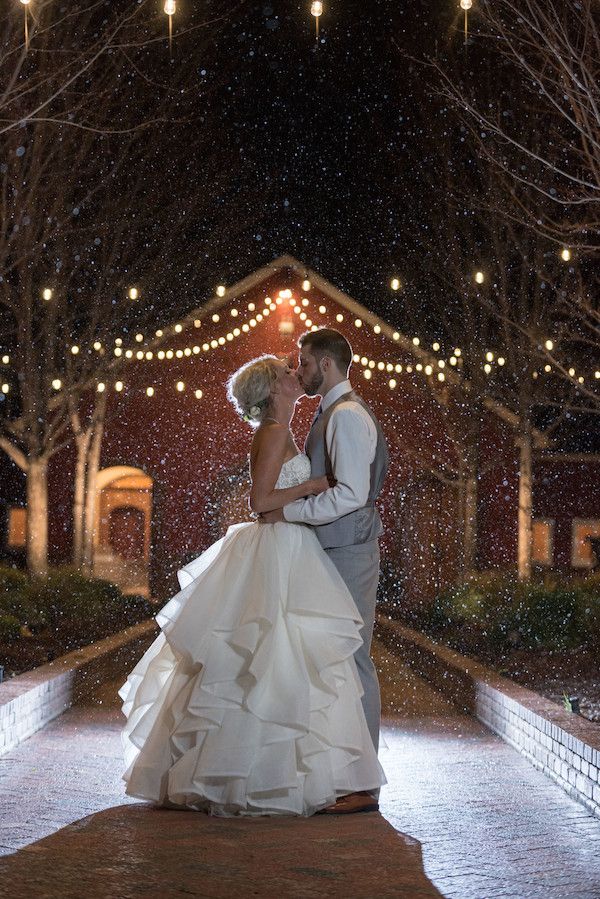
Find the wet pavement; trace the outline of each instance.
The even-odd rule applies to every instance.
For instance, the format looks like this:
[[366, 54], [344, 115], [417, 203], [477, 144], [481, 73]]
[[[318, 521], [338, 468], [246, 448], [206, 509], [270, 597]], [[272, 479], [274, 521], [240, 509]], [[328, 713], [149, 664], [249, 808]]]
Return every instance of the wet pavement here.
[[385, 747], [380, 756], [390, 782], [381, 795], [381, 813], [330, 819], [212, 819], [198, 813], [158, 810], [124, 796], [121, 783], [120, 716], [114, 693], [122, 678], [104, 686], [86, 705], [73, 708], [0, 760], [0, 896], [36, 897], [139, 897], [198, 896], [365, 897], [396, 896], [408, 899], [440, 895], [462, 899], [573, 897], [600, 899], [600, 822], [534, 768], [508, 745], [450, 704], [380, 645], [375, 648], [383, 686]]

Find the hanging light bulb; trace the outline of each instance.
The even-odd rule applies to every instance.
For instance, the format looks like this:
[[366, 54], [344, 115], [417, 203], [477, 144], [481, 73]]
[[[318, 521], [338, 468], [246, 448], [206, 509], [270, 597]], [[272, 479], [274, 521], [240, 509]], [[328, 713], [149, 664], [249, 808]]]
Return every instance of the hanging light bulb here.
[[460, 5], [464, 12], [464, 24], [465, 44], [467, 44], [468, 36], [468, 12], [472, 7], [472, 0], [460, 0]]
[[314, 0], [311, 5], [311, 14], [315, 17], [316, 33], [316, 39], [318, 42], [319, 34], [319, 19], [323, 12], [323, 3], [318, 0]]
[[169, 40], [169, 51], [171, 56], [172, 48], [172, 18], [176, 11], [176, 0], [165, 0], [164, 7], [164, 11], [168, 18]]
[[29, 47], [28, 21], [28, 10], [27, 8], [30, 3], [30, 0], [20, 0], [20, 1], [24, 7], [24, 32], [26, 49], [30, 48]]

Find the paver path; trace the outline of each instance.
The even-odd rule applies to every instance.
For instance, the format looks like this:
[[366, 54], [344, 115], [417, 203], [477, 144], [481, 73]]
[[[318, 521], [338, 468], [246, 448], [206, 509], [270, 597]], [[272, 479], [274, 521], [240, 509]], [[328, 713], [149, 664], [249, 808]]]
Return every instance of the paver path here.
[[[114, 700], [116, 683], [106, 685], [88, 705], [74, 708], [0, 760], [0, 856], [0, 897], [10, 883], [10, 895], [22, 897], [155, 897], [189, 895], [216, 897], [242, 896], [405, 897], [409, 899], [439, 895], [461, 899], [574, 897], [600, 899], [600, 823], [506, 744], [468, 716], [461, 714], [379, 644], [375, 649], [383, 686], [386, 749], [380, 754], [390, 782], [381, 794], [381, 814], [339, 819], [259, 819], [253, 822], [209, 819], [201, 815], [155, 810], [122, 795], [119, 731], [121, 718]], [[425, 875], [421, 871], [420, 842]]]

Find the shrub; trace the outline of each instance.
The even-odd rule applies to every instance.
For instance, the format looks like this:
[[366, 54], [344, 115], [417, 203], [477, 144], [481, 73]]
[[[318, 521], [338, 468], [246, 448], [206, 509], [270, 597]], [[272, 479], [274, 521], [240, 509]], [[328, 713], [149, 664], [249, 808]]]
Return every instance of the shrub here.
[[21, 625], [19, 621], [15, 616], [8, 614], [0, 613], [0, 642], [8, 644], [14, 642], [19, 638], [21, 630]]
[[151, 617], [155, 614], [156, 610], [152, 604], [146, 597], [140, 595], [130, 594], [122, 597], [122, 607], [125, 624], [133, 624]]
[[87, 578], [79, 572], [70, 568], [57, 568], [51, 572], [45, 580], [32, 582], [28, 592], [29, 598], [35, 605], [44, 609], [49, 627], [56, 632], [62, 631], [68, 634], [78, 633], [83, 637], [92, 640], [109, 631], [113, 621], [117, 626], [122, 623], [124, 597], [117, 586], [107, 581]]
[[46, 625], [46, 617], [43, 609], [35, 604], [28, 595], [29, 581], [25, 573], [17, 569], [7, 566], [0, 566], [0, 614], [12, 616], [18, 620], [21, 626], [26, 626], [33, 632], [40, 631]]
[[14, 590], [19, 590], [25, 588], [28, 583], [28, 577], [24, 572], [11, 566], [5, 565], [0, 565], [0, 598], [5, 594]]
[[459, 633], [463, 640], [475, 640], [495, 648], [519, 645], [524, 647], [562, 650], [576, 647], [591, 641], [600, 634], [600, 598], [595, 593], [595, 587], [591, 594], [579, 582], [549, 577], [546, 581], [519, 582], [511, 576], [484, 573], [446, 590], [437, 597], [430, 611], [428, 625], [434, 632]]

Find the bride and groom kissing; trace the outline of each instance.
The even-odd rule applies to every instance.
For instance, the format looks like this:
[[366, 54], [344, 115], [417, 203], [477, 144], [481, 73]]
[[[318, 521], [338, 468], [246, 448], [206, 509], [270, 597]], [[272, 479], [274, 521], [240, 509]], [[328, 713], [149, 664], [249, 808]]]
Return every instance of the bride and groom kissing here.
[[[226, 535], [178, 573], [181, 589], [155, 617], [162, 630], [119, 691], [127, 721], [123, 733], [126, 793], [167, 807], [195, 809], [222, 816], [345, 814], [377, 810], [379, 788], [386, 781], [377, 758], [380, 718], [379, 684], [370, 653], [379, 569], [380, 517], [375, 505], [388, 468], [388, 453], [382, 430], [373, 412], [352, 389], [348, 376], [352, 360], [352, 347], [340, 332], [322, 327], [300, 337], [298, 372], [276, 356], [263, 356], [245, 364], [228, 379], [228, 396], [243, 419], [254, 427], [250, 458], [250, 504], [259, 519], [230, 527]], [[302, 453], [296, 445], [289, 426], [301, 394], [322, 397]]]

